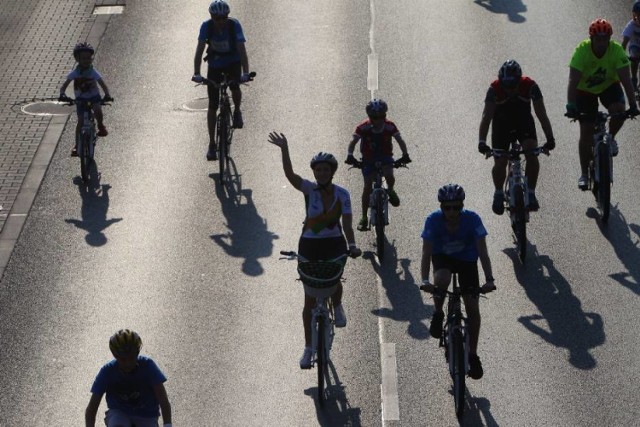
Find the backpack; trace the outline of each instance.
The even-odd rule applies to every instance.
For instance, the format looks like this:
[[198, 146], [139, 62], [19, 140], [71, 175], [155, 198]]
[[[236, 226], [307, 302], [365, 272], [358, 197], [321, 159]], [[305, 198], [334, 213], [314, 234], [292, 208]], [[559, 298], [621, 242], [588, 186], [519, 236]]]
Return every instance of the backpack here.
[[205, 63], [210, 56], [230, 56], [236, 54], [237, 50], [236, 30], [234, 21], [228, 18], [226, 24], [230, 36], [231, 42], [231, 48], [229, 52], [218, 52], [214, 50], [210, 43], [214, 35], [214, 27], [213, 20], [210, 19], [207, 24], [208, 24], [207, 37], [207, 54], [204, 58]]

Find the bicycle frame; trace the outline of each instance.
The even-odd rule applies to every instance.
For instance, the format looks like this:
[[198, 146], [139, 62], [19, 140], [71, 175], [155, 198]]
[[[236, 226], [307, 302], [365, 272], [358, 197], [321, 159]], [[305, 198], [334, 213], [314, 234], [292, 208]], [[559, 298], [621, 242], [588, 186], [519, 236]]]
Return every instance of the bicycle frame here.
[[606, 113], [599, 111], [596, 120], [594, 127], [594, 132], [592, 149], [593, 157], [593, 167], [594, 173], [592, 179], [590, 179], [590, 190], [593, 186], [591, 181], [598, 183], [600, 182], [600, 156], [603, 155], [608, 156], [609, 160], [609, 177], [610, 183], [613, 183], [613, 159], [611, 155], [610, 148], [612, 137], [607, 128], [607, 122], [608, 116]]

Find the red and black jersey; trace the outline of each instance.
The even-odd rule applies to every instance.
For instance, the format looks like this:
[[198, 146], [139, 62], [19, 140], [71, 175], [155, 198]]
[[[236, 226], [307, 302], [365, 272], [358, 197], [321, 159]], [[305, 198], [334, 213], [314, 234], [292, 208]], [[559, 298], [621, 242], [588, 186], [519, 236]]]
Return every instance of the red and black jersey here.
[[531, 116], [531, 102], [542, 99], [542, 94], [539, 87], [535, 81], [528, 77], [523, 76], [518, 84], [517, 89], [512, 95], [506, 92], [498, 80], [493, 81], [488, 90], [485, 98], [485, 102], [491, 102], [496, 104], [496, 109], [494, 119], [500, 120], [508, 118], [511, 119], [518, 116]]
[[381, 131], [375, 131], [370, 120], [366, 119], [357, 126], [354, 135], [360, 139], [360, 150], [364, 160], [371, 160], [382, 157], [391, 157], [393, 145], [392, 139], [395, 135], [399, 134], [399, 130], [393, 122], [385, 119], [384, 125]]

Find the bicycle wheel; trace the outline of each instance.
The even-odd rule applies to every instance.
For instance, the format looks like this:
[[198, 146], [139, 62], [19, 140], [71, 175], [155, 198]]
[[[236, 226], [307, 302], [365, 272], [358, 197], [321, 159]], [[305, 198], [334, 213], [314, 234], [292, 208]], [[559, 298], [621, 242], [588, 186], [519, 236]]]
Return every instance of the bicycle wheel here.
[[219, 171], [219, 183], [222, 187], [225, 179], [225, 167], [227, 166], [226, 151], [227, 146], [226, 142], [227, 140], [228, 124], [226, 120], [226, 115], [222, 112], [218, 115], [217, 134], [217, 140]]
[[526, 229], [526, 211], [524, 199], [524, 188], [518, 184], [514, 186], [515, 221], [513, 225], [513, 229], [516, 237], [517, 246], [519, 257], [522, 263], [525, 262], [527, 246]]
[[324, 378], [326, 367], [325, 346], [324, 339], [325, 341], [324, 320], [323, 316], [318, 316], [317, 333], [316, 365], [317, 370], [318, 392], [318, 402], [320, 406], [323, 406], [324, 398]]
[[376, 197], [376, 208], [375, 231], [376, 237], [377, 255], [380, 262], [383, 260], [384, 256], [385, 237], [384, 236], [385, 223], [384, 210], [384, 201], [382, 196], [379, 192]]
[[598, 181], [598, 205], [600, 209], [603, 222], [607, 222], [610, 212], [610, 202], [611, 180], [610, 161], [611, 161], [609, 144], [599, 144], [598, 163]]
[[81, 177], [84, 182], [88, 181], [89, 177], [89, 173], [91, 162], [91, 139], [91, 135], [85, 132], [82, 132], [80, 138], [80, 146], [78, 152], [80, 159], [81, 173]]
[[453, 389], [455, 409], [458, 419], [461, 419], [464, 411], [465, 403], [465, 386], [466, 368], [463, 338], [462, 334], [460, 330], [456, 330], [453, 334], [452, 353], [454, 373], [453, 376]]

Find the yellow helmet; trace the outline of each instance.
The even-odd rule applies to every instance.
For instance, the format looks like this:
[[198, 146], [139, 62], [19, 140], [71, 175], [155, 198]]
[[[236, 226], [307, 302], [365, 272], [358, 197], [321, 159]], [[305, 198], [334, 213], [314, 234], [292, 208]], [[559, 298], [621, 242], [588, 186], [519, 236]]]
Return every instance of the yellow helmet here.
[[135, 354], [139, 353], [142, 345], [142, 341], [139, 335], [135, 332], [129, 329], [120, 329], [110, 338], [109, 345], [111, 351], [114, 355]]

